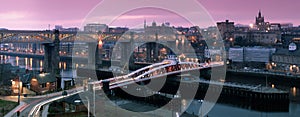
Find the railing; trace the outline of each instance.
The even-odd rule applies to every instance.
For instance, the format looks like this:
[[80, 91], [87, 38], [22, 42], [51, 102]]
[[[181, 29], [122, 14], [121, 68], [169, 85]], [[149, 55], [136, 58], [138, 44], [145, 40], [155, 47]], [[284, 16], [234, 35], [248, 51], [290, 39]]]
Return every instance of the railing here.
[[[163, 61], [165, 62], [158, 63], [142, 68], [131, 73], [123, 76], [118, 76], [116, 77], [103, 80], [92, 82], [89, 84], [96, 84], [101, 83], [105, 81], [107, 82], [108, 80], [110, 83], [110, 88], [115, 88], [123, 86], [137, 82], [139, 82], [151, 79], [158, 78], [164, 76], [178, 73], [183, 72], [189, 71], [202, 69], [212, 67], [221, 66], [224, 64], [221, 62], [213, 62], [209, 64], [203, 63], [184, 62], [180, 62], [178, 63], [174, 61]], [[171, 68], [174, 67], [176, 68], [171, 70], [172, 71], [167, 70], [171, 67]], [[149, 71], [144, 71], [147, 70]]]

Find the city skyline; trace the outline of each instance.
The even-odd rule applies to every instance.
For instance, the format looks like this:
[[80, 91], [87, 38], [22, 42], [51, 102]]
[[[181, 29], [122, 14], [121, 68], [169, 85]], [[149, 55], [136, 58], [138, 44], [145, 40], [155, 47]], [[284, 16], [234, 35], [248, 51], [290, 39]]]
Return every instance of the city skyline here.
[[[5, 4], [0, 11], [0, 28], [15, 29], [19, 29], [42, 30], [49, 29], [49, 23], [52, 30], [55, 25], [62, 25], [65, 27], [80, 27], [85, 17], [101, 0], [91, 0], [88, 2], [82, 0], [76, 1], [69, 1], [71, 0], [62, 1], [54, 0], [50, 2], [46, 1], [31, 0], [25, 1], [12, 0], [3, 2], [1, 3]], [[230, 0], [225, 1], [209, 0], [197, 0], [208, 12], [216, 22], [228, 19], [235, 22], [235, 24], [249, 24], [254, 23], [255, 19], [254, 19], [260, 9], [266, 21], [273, 23], [292, 23], [297, 27], [300, 23], [297, 19], [300, 19], [300, 16], [294, 14], [300, 9], [297, 5], [299, 1], [294, 0], [270, 2], [257, 0], [248, 1]], [[109, 26], [121, 26], [134, 27], [138, 21], [141, 25], [145, 19], [149, 22], [156, 21], [159, 23], [165, 22], [169, 22], [173, 25], [178, 26], [191, 26], [190, 24], [176, 16], [164, 11], [153, 13], [153, 10], [145, 9], [140, 11], [126, 14], [121, 17], [122, 21], [116, 21]], [[101, 16], [104, 17], [109, 18], [109, 16]]]
[[0, 17], [0, 116], [11, 117], [83, 116], [87, 117], [108, 116], [157, 116], [168, 117], [181, 116], [188, 117], [201, 116], [205, 117], [242, 116], [257, 117], [261, 116], [284, 117], [298, 117], [300, 113], [300, 17], [297, 13], [300, 9], [300, 2], [295, 0], [280, 1], [242, 0], [103, 0], [53, 0], [49, 1], [33, 0], [13, 0], [7, 1], [1, 0]]

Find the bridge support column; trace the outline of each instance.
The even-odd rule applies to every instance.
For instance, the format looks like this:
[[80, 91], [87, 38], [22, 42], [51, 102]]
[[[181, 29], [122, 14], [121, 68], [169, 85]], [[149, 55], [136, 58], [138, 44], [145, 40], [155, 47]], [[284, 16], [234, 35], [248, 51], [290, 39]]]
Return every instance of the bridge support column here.
[[100, 68], [98, 67], [102, 66], [102, 46], [97, 44], [96, 53], [95, 57], [96, 56], [95, 60], [96, 58], [96, 67]]
[[128, 42], [129, 41], [120, 42], [120, 47], [121, 55], [120, 66], [126, 66], [128, 65], [129, 67], [129, 64], [133, 64], [134, 63], [134, 59], [133, 56], [130, 55], [133, 54], [134, 40], [134, 35], [131, 31], [130, 36], [130, 41]]
[[98, 55], [96, 51], [97, 47], [97, 44], [95, 43], [88, 43], [88, 67], [92, 69], [95, 69], [96, 62], [96, 58]]
[[153, 54], [153, 61], [156, 62], [158, 61], [159, 52], [159, 48], [157, 43], [154, 43]]
[[101, 45], [99, 45], [95, 43], [88, 43], [88, 62], [89, 68], [95, 69], [96, 67], [99, 68], [97, 67], [101, 66], [102, 62], [102, 49]]
[[58, 76], [60, 75], [59, 63], [60, 59], [60, 53], [59, 55], [60, 47], [59, 32], [58, 30], [55, 30], [54, 35], [55, 33], [55, 38], [53, 43], [54, 45], [52, 52], [52, 59], [53, 57], [52, 61], [53, 59], [52, 63], [53, 64], [51, 65], [55, 67], [52, 67], [52, 70], [55, 75]]
[[67, 45], [67, 53], [66, 51], [67, 55], [72, 55], [71, 49], [70, 45], [71, 46], [69, 42]]
[[151, 62], [152, 60], [152, 48], [153, 48], [151, 43], [147, 43], [146, 46], [146, 56], [147, 54], [146, 59], [147, 62]]
[[159, 52], [159, 47], [157, 46], [160, 46], [156, 43], [154, 42], [150, 42], [152, 43], [147, 43], [146, 48], [147, 49], [146, 54], [147, 54], [146, 58], [147, 62], [156, 62], [158, 60]]
[[44, 66], [43, 70], [46, 72], [53, 74], [54, 76], [58, 76], [60, 75], [59, 64], [60, 59], [59, 52], [59, 47], [60, 43], [59, 36], [59, 31], [57, 30], [54, 31], [55, 37], [54, 42], [49, 44], [44, 44], [44, 48], [45, 52], [44, 57]]
[[51, 64], [51, 60], [52, 62], [51, 58], [52, 60], [51, 55], [52, 52], [51, 51], [53, 47], [52, 48], [51, 44], [44, 44], [44, 62], [43, 71], [46, 72], [51, 72], [52, 67]]
[[[159, 46], [158, 48], [159, 44], [157, 43], [153, 43], [153, 61], [156, 62], [158, 61], [159, 51]], [[158, 35], [156, 32], [155, 36], [156, 38], [156, 42], [158, 42]]]
[[109, 87], [109, 83], [111, 83], [109, 81], [105, 81], [101, 83], [103, 83], [102, 87], [103, 85], [103, 90], [106, 95], [109, 96], [111, 95], [111, 91]]
[[128, 58], [130, 57], [129, 53], [130, 55], [131, 46], [130, 42], [122, 42], [121, 45], [121, 58], [120, 62], [121, 66], [123, 66], [128, 62]]
[[[167, 54], [169, 55], [173, 55], [178, 51], [176, 47], [176, 42], [174, 41], [169, 41], [168, 40], [167, 45], [170, 49], [167, 49]], [[172, 51], [172, 49], [173, 49], [173, 50]]]
[[35, 43], [33, 43], [32, 48], [32, 53], [35, 54], [36, 54], [37, 46], [37, 44]]

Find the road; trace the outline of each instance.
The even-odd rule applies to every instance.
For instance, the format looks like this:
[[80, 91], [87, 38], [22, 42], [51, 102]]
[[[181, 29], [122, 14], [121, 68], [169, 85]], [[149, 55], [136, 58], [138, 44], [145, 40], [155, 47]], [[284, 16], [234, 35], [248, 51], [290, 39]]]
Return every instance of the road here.
[[[62, 93], [63, 91], [58, 92], [44, 95], [31, 97], [23, 97], [21, 101], [23, 102], [23, 105], [18, 107], [12, 115], [5, 115], [9, 117], [11, 116], [14, 117], [18, 116], [17, 115], [18, 110], [20, 113], [20, 117], [37, 117], [32, 115], [38, 114], [42, 114], [38, 111], [40, 111], [41, 107], [52, 102], [75, 94], [81, 92], [83, 88], [81, 87], [78, 88], [69, 90], [65, 90], [68, 92], [68, 95], [64, 96], [62, 96]], [[36, 116], [39, 117], [39, 115]]]

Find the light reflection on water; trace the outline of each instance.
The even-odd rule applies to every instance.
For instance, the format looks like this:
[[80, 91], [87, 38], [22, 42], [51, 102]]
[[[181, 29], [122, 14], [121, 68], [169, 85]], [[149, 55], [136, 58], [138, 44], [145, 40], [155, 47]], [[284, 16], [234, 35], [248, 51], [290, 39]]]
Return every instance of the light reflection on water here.
[[[13, 65], [13, 66], [17, 66], [20, 68], [31, 70], [35, 70], [42, 71], [44, 63], [42, 59], [31, 58], [21, 57], [15, 56], [17, 57], [12, 56], [0, 55], [0, 63], [3, 64], [9, 63]], [[59, 63], [59, 67], [61, 70], [60, 74], [62, 78], [62, 81], [67, 81], [72, 80], [72, 78], [76, 77], [76, 69], [73, 69], [71, 68], [75, 66], [75, 65], [70, 65], [73, 63], [69, 63], [65, 61], [60, 61]], [[80, 64], [82, 68], [83, 66], [84, 68], [85, 64]], [[63, 89], [64, 85], [63, 82], [61, 82], [62, 84], [61, 85]], [[76, 62], [76, 68], [78, 67], [78, 64]]]
[[[39, 59], [28, 58], [26, 57], [24, 58], [16, 56], [17, 57], [8, 56], [4, 55], [0, 55], [0, 63], [2, 64], [9, 63], [13, 65], [14, 66], [19, 66], [20, 68], [24, 68], [30, 70], [42, 70], [44, 64], [43, 60]], [[69, 64], [65, 61], [60, 61], [59, 64], [59, 68], [62, 70], [66, 71], [70, 70], [72, 65], [70, 65], [71, 63]], [[81, 64], [75, 63], [77, 64], [73, 64], [74, 67], [75, 65], [75, 68], [81, 67], [85, 67], [87, 65], [80, 63]]]
[[[2, 55], [0, 55], [0, 63], [2, 64], [9, 63], [13, 65], [14, 66], [20, 66], [18, 67], [30, 70], [37, 70], [42, 71], [44, 63], [42, 59], [26, 58], [26, 57], [24, 58], [16, 56], [17, 57]], [[65, 61], [60, 61], [59, 64], [59, 68], [60, 68], [62, 72], [61, 73], [62, 77], [75, 77], [73, 76], [77, 74], [73, 74], [77, 72], [76, 71], [75, 69], [72, 69], [72, 65], [69, 64]], [[81, 67], [83, 67], [86, 65], [84, 64], [80, 64]], [[78, 67], [78, 64], [75, 65]]]

